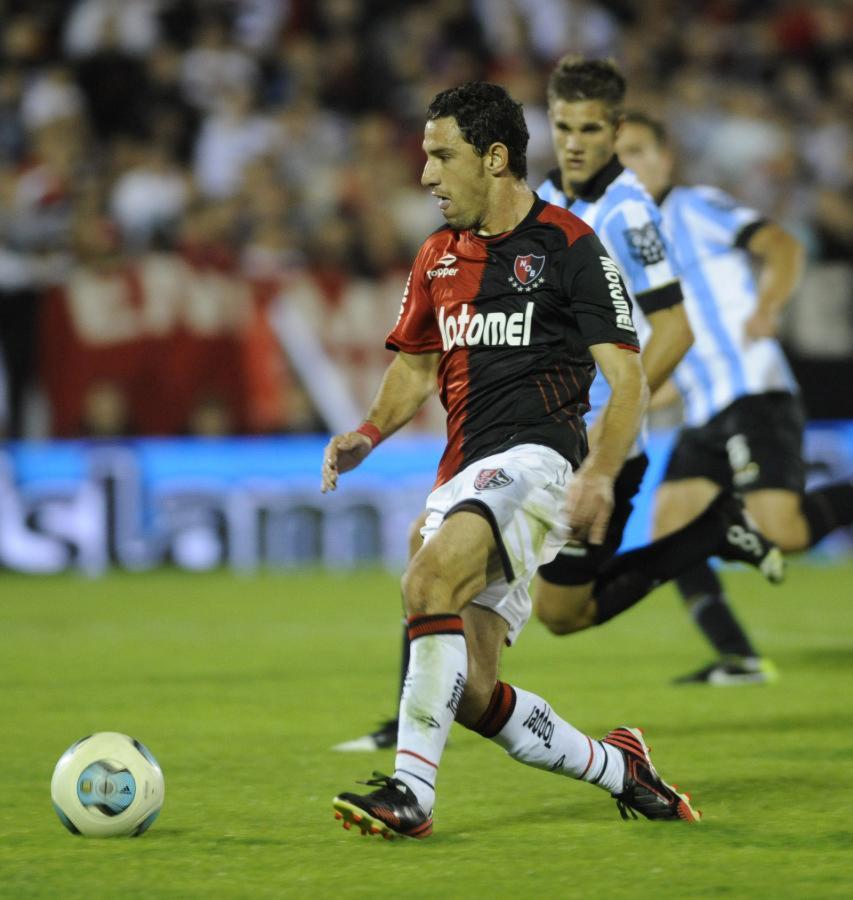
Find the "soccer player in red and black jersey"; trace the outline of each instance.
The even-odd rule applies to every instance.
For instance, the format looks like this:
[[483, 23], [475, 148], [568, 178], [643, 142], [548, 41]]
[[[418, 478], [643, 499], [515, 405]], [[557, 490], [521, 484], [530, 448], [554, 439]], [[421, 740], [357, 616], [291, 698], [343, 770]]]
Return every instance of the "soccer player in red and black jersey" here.
[[[641, 313], [634, 310], [634, 324], [641, 329], [644, 368], [651, 391], [665, 382], [694, 339], [684, 309], [678, 269], [668, 241], [664, 238], [660, 212], [634, 173], [622, 167], [615, 155], [616, 140], [622, 126], [622, 106], [626, 89], [625, 78], [612, 62], [568, 56], [556, 65], [548, 82], [549, 114], [558, 166], [539, 188], [539, 193], [561, 209], [568, 209], [597, 232], [610, 259], [616, 262], [624, 282]], [[657, 586], [714, 556], [752, 564], [773, 581], [780, 580], [784, 562], [777, 548], [752, 526], [738, 498], [725, 491], [703, 512], [674, 533], [647, 546], [616, 556], [648, 463], [641, 440], [634, 445], [614, 484], [614, 507], [604, 539], [595, 541], [571, 540], [550, 563], [540, 567], [534, 597], [534, 612], [554, 634], [567, 634], [606, 622], [652, 592]], [[398, 722], [392, 718], [370, 733], [334, 746], [339, 751], [368, 751], [395, 746]], [[608, 384], [597, 377], [589, 394], [593, 409], [586, 419], [593, 437], [609, 396]], [[426, 278], [451, 281], [457, 276], [457, 268], [438, 265]], [[404, 622], [401, 661], [401, 690], [408, 664], [408, 638]], [[421, 544], [420, 520], [411, 534], [410, 552], [413, 557]], [[533, 266], [534, 260], [523, 256], [519, 264]]]
[[[323, 491], [335, 489], [340, 474], [357, 466], [375, 445], [408, 422], [437, 385], [447, 413], [448, 442], [427, 507], [423, 545], [408, 566], [402, 583], [412, 649], [401, 703], [395, 772], [369, 782], [377, 789], [367, 794], [343, 793], [333, 800], [337, 816], [365, 833], [427, 837], [431, 832], [437, 770], [453, 719], [492, 740], [522, 763], [599, 785], [614, 796], [624, 817], [630, 809], [651, 818], [694, 821], [700, 818], [688, 800], [656, 775], [640, 730], [621, 726], [595, 741], [558, 716], [543, 698], [497, 680], [501, 648], [515, 639], [532, 612], [527, 587], [538, 566], [551, 559], [570, 536], [601, 542], [613, 506], [613, 483], [638, 432], [648, 396], [627, 292], [617, 269], [592, 230], [572, 214], [542, 202], [525, 183], [527, 132], [521, 107], [500, 86], [474, 83], [439, 93], [430, 106], [422, 144], [427, 158], [421, 181], [437, 199], [447, 224], [427, 240], [417, 256], [397, 323], [386, 343], [397, 351], [361, 428], [330, 439], [323, 461]], [[613, 389], [595, 447], [589, 453], [582, 417], [596, 364]]]

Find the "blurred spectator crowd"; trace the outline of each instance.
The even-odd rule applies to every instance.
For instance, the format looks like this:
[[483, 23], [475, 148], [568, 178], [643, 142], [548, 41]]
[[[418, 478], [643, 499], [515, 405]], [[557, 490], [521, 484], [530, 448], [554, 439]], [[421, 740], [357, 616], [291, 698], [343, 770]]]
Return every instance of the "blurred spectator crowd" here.
[[[552, 164], [544, 95], [547, 75], [555, 60], [568, 50], [619, 59], [630, 81], [630, 105], [664, 117], [681, 152], [684, 179], [718, 184], [792, 229], [807, 245], [812, 266], [789, 315], [787, 337], [812, 415], [853, 414], [849, 394], [826, 397], [826, 365], [850, 383], [853, 349], [853, 147], [850, 112], [853, 107], [853, 7], [843, 0], [429, 0], [0, 0], [0, 430], [6, 437], [299, 431], [321, 428], [309, 373], [296, 374], [266, 315], [278, 297], [295, 297], [331, 358], [339, 361], [363, 403], [384, 363], [382, 340], [391, 324], [411, 257], [423, 237], [439, 223], [434, 204], [418, 182], [424, 109], [437, 90], [472, 79], [498, 80], [524, 103], [531, 133], [530, 180], [534, 187]], [[810, 390], [811, 365], [823, 389]]]

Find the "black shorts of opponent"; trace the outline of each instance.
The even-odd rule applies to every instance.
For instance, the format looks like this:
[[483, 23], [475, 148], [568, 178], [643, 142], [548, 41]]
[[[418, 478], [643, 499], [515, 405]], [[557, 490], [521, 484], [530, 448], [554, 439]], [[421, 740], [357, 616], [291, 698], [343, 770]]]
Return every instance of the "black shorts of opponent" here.
[[695, 478], [709, 479], [723, 488], [742, 493], [765, 489], [784, 489], [799, 493], [804, 491], [806, 468], [803, 458], [803, 436], [805, 417], [799, 397], [788, 392], [780, 391], [743, 396], [718, 413], [702, 426], [683, 429], [677, 437], [663, 477], [664, 482]]
[[627, 459], [614, 484], [614, 506], [604, 543], [597, 546], [585, 544], [570, 544], [561, 550], [553, 561], [537, 569], [539, 576], [549, 583], [560, 585], [580, 585], [594, 581], [603, 565], [615, 555], [622, 541], [624, 530], [633, 508], [632, 500], [638, 492], [649, 461], [646, 453]]

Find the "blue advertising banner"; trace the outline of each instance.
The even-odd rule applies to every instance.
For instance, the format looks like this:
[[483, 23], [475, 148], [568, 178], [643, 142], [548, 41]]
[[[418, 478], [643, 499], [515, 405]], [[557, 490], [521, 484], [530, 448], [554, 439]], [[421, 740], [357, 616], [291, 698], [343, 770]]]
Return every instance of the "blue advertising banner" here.
[[[75, 569], [94, 575], [112, 566], [138, 572], [166, 564], [199, 571], [224, 566], [250, 571], [263, 566], [284, 567], [311, 565], [346, 567], [377, 562], [396, 569], [405, 562], [409, 524], [420, 512], [431, 486], [444, 442], [429, 436], [398, 436], [379, 447], [360, 468], [343, 476], [337, 492], [322, 496], [319, 485], [324, 436], [214, 439], [145, 439], [117, 442], [81, 441], [7, 445], [0, 450], [0, 569], [47, 574]], [[806, 436], [806, 455], [810, 465], [810, 486], [853, 475], [853, 423], [813, 423]], [[673, 437], [657, 432], [649, 439], [650, 468], [625, 537], [625, 549], [648, 542], [652, 497]], [[853, 553], [853, 535], [849, 530], [828, 537], [812, 556], [818, 560]]]

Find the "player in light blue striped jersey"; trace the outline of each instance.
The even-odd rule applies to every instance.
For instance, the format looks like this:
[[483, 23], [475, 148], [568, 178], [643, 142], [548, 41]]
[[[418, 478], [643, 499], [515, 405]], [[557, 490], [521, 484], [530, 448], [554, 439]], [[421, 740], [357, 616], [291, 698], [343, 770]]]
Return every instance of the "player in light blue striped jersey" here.
[[[642, 114], [628, 114], [617, 143], [621, 161], [632, 167], [658, 202], [680, 273], [696, 342], [675, 371], [673, 380], [683, 400], [686, 427], [681, 431], [656, 498], [655, 537], [674, 532], [702, 511], [723, 488], [739, 491], [762, 532], [787, 553], [810, 548], [834, 528], [853, 524], [853, 482], [841, 482], [804, 494], [805, 467], [801, 452], [804, 416], [795, 381], [776, 337], [778, 316], [795, 287], [803, 262], [800, 244], [783, 229], [714, 187], [672, 185], [674, 159], [662, 124]], [[719, 577], [705, 562], [676, 581], [695, 618], [714, 645], [721, 658], [681, 681], [723, 684], [763, 681], [772, 677], [772, 668], [762, 661], [728, 607]]]
[[[621, 125], [625, 80], [612, 61], [567, 56], [554, 68], [548, 83], [548, 110], [557, 165], [537, 191], [541, 197], [578, 215], [595, 230], [613, 260], [618, 264], [635, 305], [634, 317], [643, 349], [643, 366], [652, 392], [662, 386], [691, 344], [677, 265], [662, 226], [660, 210], [633, 171], [622, 167], [614, 149]], [[737, 555], [738, 548], [727, 546], [726, 536], [732, 527], [749, 535], [757, 551], [746, 560], [760, 568], [772, 581], [781, 579], [781, 556], [743, 519], [741, 507], [731, 495], [722, 495], [719, 501], [667, 540], [615, 557], [648, 461], [639, 445], [626, 462], [614, 487], [614, 509], [606, 537], [601, 546], [578, 542], [567, 545], [554, 561], [540, 568], [534, 601], [537, 615], [554, 634], [565, 634], [603, 623], [641, 599], [656, 586], [712, 555]], [[609, 388], [605, 379], [597, 376], [590, 391], [591, 412], [586, 416], [591, 441], [596, 440], [597, 422], [608, 414]]]

